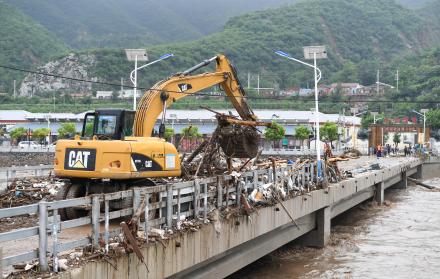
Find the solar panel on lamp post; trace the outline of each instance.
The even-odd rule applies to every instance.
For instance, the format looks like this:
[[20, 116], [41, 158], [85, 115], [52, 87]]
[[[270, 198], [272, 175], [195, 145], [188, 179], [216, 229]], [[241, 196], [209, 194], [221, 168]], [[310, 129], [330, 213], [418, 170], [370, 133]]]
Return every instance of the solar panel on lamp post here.
[[281, 51], [275, 51], [276, 54], [283, 57], [288, 59], [299, 63], [314, 69], [315, 91], [315, 120], [316, 138], [317, 144], [316, 145], [317, 167], [317, 176], [319, 180], [322, 180], [322, 166], [320, 150], [320, 145], [318, 141], [320, 140], [319, 117], [318, 83], [321, 79], [322, 75], [321, 70], [317, 66], [316, 59], [323, 59], [327, 58], [327, 52], [325, 46], [307, 46], [303, 48], [303, 50], [305, 59], [313, 59], [314, 63], [313, 65], [295, 58], [285, 52]]
[[145, 49], [125, 49], [126, 54], [128, 62], [129, 61], [133, 61], [135, 62], [135, 66], [134, 70], [130, 73], [130, 79], [133, 84], [134, 88], [133, 89], [133, 110], [136, 110], [137, 90], [137, 71], [164, 60], [174, 56], [173, 54], [165, 54], [161, 56], [157, 59], [153, 61], [142, 66], [138, 67], [138, 61], [148, 61], [148, 57], [147, 53]]

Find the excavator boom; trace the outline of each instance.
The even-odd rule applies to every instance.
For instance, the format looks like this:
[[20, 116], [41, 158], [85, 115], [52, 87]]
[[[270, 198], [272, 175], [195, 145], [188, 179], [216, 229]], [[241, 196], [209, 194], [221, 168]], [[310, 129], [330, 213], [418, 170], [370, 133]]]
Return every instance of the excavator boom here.
[[[156, 84], [144, 94], [140, 101], [135, 117], [134, 128], [134, 136], [139, 137], [147, 137], [151, 136], [157, 117], [176, 101], [189, 95], [191, 95], [213, 86], [220, 85], [238, 113], [242, 120], [255, 121], [257, 118], [247, 104], [245, 98], [245, 93], [238, 79], [236, 71], [224, 55], [218, 55], [184, 71]], [[216, 61], [216, 72], [193, 75], [190, 74], [214, 61]]]

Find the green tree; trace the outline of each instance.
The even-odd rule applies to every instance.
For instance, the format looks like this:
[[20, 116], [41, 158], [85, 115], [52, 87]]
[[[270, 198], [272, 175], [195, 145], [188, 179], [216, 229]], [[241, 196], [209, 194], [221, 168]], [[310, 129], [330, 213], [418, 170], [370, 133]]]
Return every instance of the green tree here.
[[393, 137], [393, 141], [396, 147], [398, 146], [398, 145], [401, 141], [401, 134], [399, 133], [395, 133]]
[[295, 137], [300, 140], [301, 140], [301, 146], [305, 145], [304, 144], [304, 140], [308, 139], [310, 134], [310, 129], [306, 126], [298, 126], [295, 130]]
[[433, 129], [438, 130], [436, 129], [440, 129], [440, 110], [438, 109], [434, 110], [430, 110], [426, 115], [426, 119], [427, 125], [428, 125]]
[[59, 129], [57, 130], [58, 132], [58, 137], [61, 138], [67, 138], [71, 137], [76, 134], [76, 127], [74, 123], [63, 123]]
[[164, 136], [166, 140], [171, 142], [171, 141], [174, 136], [175, 132], [173, 128], [167, 127], [166, 127]]
[[39, 129], [35, 129], [32, 133], [32, 138], [39, 140], [37, 141], [41, 141], [43, 140], [49, 135], [50, 131], [50, 129], [48, 128], [37, 128]]
[[94, 123], [87, 123], [85, 129], [85, 136], [91, 137], [93, 134]]
[[285, 135], [285, 128], [281, 125], [273, 121], [270, 127], [267, 127], [264, 133], [265, 138], [268, 140], [269, 140], [273, 141], [273, 145], [274, 144], [276, 140], [281, 140]]
[[192, 149], [192, 142], [194, 139], [201, 138], [202, 136], [202, 135], [199, 131], [197, 126], [189, 126], [182, 129], [182, 136], [180, 140], [185, 139], [183, 138], [189, 139], [191, 144], [190, 143], [191, 148], [189, 149]]
[[20, 128], [16, 128], [10, 131], [10, 133], [9, 133], [11, 138], [15, 140], [19, 139], [21, 137], [26, 135], [27, 131], [24, 127], [18, 127]]
[[385, 133], [383, 137], [384, 137], [384, 144], [386, 144], [388, 142], [389, 138], [389, 133]]
[[202, 137], [202, 135], [200, 134], [197, 126], [189, 126], [182, 129], [182, 137], [190, 139], [193, 139]]
[[320, 139], [326, 142], [330, 142], [331, 146], [332, 144], [332, 142], [338, 139], [338, 128], [336, 124], [334, 123], [326, 122], [323, 127], [320, 128]]

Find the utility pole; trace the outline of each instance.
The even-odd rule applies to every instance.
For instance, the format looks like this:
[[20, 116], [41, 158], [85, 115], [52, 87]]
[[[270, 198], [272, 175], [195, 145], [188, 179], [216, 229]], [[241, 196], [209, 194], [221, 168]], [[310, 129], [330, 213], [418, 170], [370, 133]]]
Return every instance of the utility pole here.
[[123, 78], [121, 76], [121, 94], [120, 95], [122, 99], [124, 92], [123, 94], [124, 90]]
[[380, 78], [380, 71], [378, 68], [377, 73], [377, 83], [376, 81], [377, 85], [377, 95], [379, 95], [380, 91], [380, 86], [379, 82]]
[[260, 75], [257, 75], [257, 91], [259, 97], [260, 94]]
[[399, 70], [397, 70], [396, 73], [396, 88], [398, 92], [399, 90]]
[[14, 80], [13, 83], [13, 97], [15, 100], [16, 96], [16, 80]]
[[248, 72], [247, 75], [247, 89], [250, 89], [250, 79], [251, 75], [250, 77], [250, 72]]

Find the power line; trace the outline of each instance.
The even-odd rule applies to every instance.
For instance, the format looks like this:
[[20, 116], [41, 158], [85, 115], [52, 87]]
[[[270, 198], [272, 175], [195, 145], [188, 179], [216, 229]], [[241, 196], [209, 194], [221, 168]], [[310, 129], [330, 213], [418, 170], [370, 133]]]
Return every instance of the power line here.
[[[108, 82], [97, 81], [82, 79], [47, 73], [30, 70], [28, 70], [10, 66], [0, 65], [0, 68], [23, 72], [40, 75], [47, 76], [69, 80], [81, 82], [97, 84], [113, 86], [120, 87], [120, 84]], [[429, 101], [407, 100], [341, 100], [329, 100], [321, 99], [320, 103], [367, 103], [402, 103], [425, 104], [440, 104], [440, 101]], [[246, 99], [251, 100], [267, 100], [290, 101], [313, 102], [315, 101], [312, 99], [308, 99], [304, 97], [296, 97], [274, 96], [246, 96]], [[207, 93], [196, 93], [198, 94], [177, 91], [169, 90], [156, 89], [152, 88], [141, 87], [137, 87], [137, 89], [152, 91], [162, 91], [172, 93], [183, 94], [196, 97], [198, 96], [217, 97], [228, 97], [225, 95], [214, 95]], [[126, 85], [124, 87], [133, 88], [135, 86]]]

